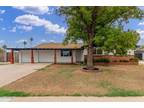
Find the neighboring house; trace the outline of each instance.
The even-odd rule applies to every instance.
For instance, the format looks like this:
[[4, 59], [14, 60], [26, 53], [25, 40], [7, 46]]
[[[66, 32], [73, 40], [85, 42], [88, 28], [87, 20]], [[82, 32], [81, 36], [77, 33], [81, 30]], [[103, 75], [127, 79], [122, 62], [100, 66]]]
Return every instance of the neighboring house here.
[[144, 60], [144, 48], [138, 48], [135, 52], [135, 56], [141, 60]]
[[[13, 65], [14, 62], [25, 63], [79, 63], [84, 61], [84, 56], [87, 55], [87, 49], [84, 49], [82, 44], [72, 44], [64, 45], [60, 43], [44, 43], [32, 48], [7, 48], [7, 50], [10, 50], [9, 57], [8, 61], [9, 60]], [[106, 54], [105, 51], [104, 51], [99, 48], [95, 48], [94, 53], [94, 54], [99, 55], [104, 55]], [[134, 50], [129, 50], [128, 53], [128, 55], [134, 55]], [[109, 55], [112, 55], [110, 52]]]

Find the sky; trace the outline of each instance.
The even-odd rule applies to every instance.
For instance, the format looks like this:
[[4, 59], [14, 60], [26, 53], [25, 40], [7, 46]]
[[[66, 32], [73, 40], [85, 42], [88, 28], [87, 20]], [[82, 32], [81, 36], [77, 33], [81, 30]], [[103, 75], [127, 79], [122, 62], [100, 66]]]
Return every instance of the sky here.
[[[0, 46], [4, 45], [5, 44], [9, 47], [23, 47], [23, 41], [27, 41], [27, 47], [30, 47], [30, 41], [29, 41], [31, 37], [34, 39], [33, 44], [33, 46], [37, 45], [41, 43], [53, 42], [57, 42], [59, 43], [63, 41], [64, 39], [67, 27], [64, 17], [58, 15], [55, 10], [59, 7], [56, 7], [32, 7], [22, 6], [20, 7], [0, 6]], [[139, 33], [141, 38], [139, 42], [137, 43], [141, 45], [144, 44], [144, 19], [140, 20], [134, 19], [130, 19], [128, 24], [124, 27], [127, 29], [135, 30]], [[140, 7], [140, 8], [144, 10], [144, 7]]]

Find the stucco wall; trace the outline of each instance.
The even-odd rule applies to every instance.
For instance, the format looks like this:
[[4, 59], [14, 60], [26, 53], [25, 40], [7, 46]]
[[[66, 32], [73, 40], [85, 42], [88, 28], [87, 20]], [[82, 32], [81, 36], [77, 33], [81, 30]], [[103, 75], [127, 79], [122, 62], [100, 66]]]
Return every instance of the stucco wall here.
[[[68, 57], [61, 56], [61, 50], [57, 50], [57, 63], [71, 63], [71, 56], [66, 56]], [[75, 62], [75, 51], [73, 51], [73, 62]]]
[[82, 62], [84, 57], [83, 56], [83, 50], [77, 50], [75, 53], [76, 58], [76, 62]]
[[[45, 62], [49, 62], [54, 63], [54, 50], [34, 50], [33, 55], [34, 53], [34, 62], [37, 63], [37, 62], [40, 63]], [[22, 50], [24, 51], [20, 51], [19, 54], [19, 62], [22, 63], [30, 63], [31, 61], [31, 51], [29, 50]], [[61, 50], [56, 50], [56, 53], [57, 63], [71, 63], [71, 56], [65, 57], [61, 56]], [[77, 50], [73, 50], [73, 62], [76, 63], [74, 62], [79, 61], [83, 59], [82, 56], [82, 52], [78, 53], [77, 54]], [[77, 59], [79, 60], [76, 60], [76, 53], [77, 55]]]

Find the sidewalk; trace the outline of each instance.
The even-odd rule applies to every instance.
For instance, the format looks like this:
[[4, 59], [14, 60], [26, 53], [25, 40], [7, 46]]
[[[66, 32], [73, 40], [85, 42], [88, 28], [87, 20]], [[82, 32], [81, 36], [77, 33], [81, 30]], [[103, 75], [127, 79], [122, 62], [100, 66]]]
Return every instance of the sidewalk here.
[[57, 96], [59, 97], [2, 97], [0, 98], [0, 102], [144, 102], [144, 97], [61, 97]]

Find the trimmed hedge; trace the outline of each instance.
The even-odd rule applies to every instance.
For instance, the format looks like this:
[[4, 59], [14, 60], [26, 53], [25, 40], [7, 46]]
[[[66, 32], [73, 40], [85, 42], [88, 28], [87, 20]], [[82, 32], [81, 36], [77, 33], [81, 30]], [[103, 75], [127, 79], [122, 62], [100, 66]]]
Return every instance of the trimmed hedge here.
[[134, 62], [138, 62], [139, 60], [139, 59], [135, 57], [136, 58], [131, 58], [130, 61]]
[[105, 63], [109, 63], [111, 61], [109, 59], [105, 58], [98, 58], [100, 59], [95, 59], [94, 62]]

